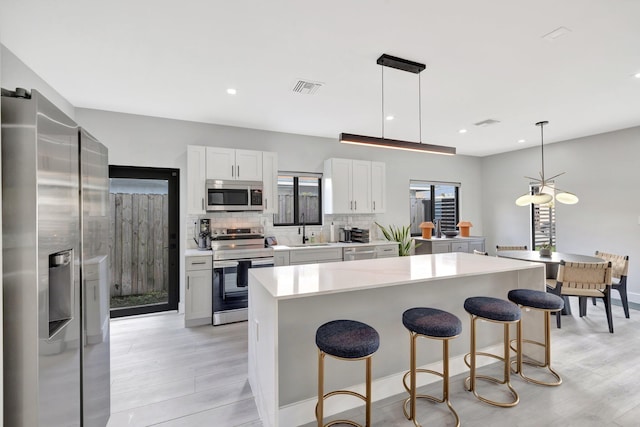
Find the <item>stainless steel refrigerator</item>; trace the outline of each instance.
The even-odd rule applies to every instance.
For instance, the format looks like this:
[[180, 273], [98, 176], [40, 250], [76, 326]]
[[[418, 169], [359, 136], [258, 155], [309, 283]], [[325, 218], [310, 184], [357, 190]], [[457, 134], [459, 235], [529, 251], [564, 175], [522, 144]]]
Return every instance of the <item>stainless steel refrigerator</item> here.
[[34, 89], [26, 98], [15, 97], [16, 92], [2, 91], [2, 215], [4, 318], [4, 426], [106, 426], [110, 413], [109, 285], [108, 274], [108, 234], [109, 222], [107, 149]]

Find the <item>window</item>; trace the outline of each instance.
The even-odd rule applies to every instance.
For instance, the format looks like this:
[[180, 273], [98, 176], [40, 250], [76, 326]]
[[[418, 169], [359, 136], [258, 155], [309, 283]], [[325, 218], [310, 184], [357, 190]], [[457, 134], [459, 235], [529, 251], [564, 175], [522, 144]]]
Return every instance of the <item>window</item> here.
[[302, 173], [282, 172], [278, 177], [278, 213], [274, 215], [274, 226], [284, 226], [299, 225], [304, 222], [308, 225], [322, 225], [321, 174], [307, 173]]
[[412, 236], [421, 235], [420, 224], [425, 221], [441, 221], [441, 230], [455, 230], [459, 220], [459, 183], [445, 183], [424, 181], [410, 180], [410, 208], [411, 216], [410, 220]]
[[[532, 243], [531, 248], [538, 251], [543, 244], [549, 244], [554, 252], [556, 245], [556, 220], [554, 199], [547, 204], [541, 205], [531, 205], [531, 237]], [[553, 195], [554, 189], [553, 184], [546, 183], [544, 192], [548, 192]], [[538, 186], [531, 186], [531, 192], [538, 192]]]

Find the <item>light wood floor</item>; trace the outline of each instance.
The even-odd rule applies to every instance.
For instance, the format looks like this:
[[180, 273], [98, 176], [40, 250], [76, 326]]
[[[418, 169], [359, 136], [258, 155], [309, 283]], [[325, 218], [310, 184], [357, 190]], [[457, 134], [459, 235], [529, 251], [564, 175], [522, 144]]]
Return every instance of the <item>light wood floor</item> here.
[[[111, 320], [112, 415], [108, 427], [133, 426], [167, 426], [204, 427], [261, 426], [247, 379], [247, 340], [246, 323], [212, 327], [183, 328], [183, 317], [175, 312], [166, 314]], [[576, 303], [572, 301], [574, 316], [563, 316], [563, 329], [552, 328], [553, 365], [564, 379], [560, 387], [543, 387], [527, 383], [516, 376], [511, 381], [520, 395], [521, 402], [514, 408], [497, 408], [480, 402], [463, 389], [463, 374], [451, 379], [451, 400], [459, 415], [463, 426], [545, 426], [549, 425], [576, 426], [640, 426], [640, 374], [637, 369], [640, 358], [640, 311], [631, 310], [631, 319], [625, 319], [621, 307], [613, 306], [615, 334], [608, 334], [602, 302], [596, 308], [589, 303], [587, 318], [578, 318]], [[401, 414], [404, 394], [373, 403], [373, 426], [412, 426]], [[426, 426], [452, 426], [452, 418], [443, 406], [420, 401], [417, 406], [419, 421]], [[362, 410], [355, 410], [343, 415], [363, 423]], [[425, 393], [437, 394], [441, 387], [435, 383], [420, 390]], [[308, 381], [316, 381], [316, 372], [310, 372]], [[463, 319], [463, 326], [468, 328], [468, 319]], [[490, 385], [483, 390], [494, 391]]]

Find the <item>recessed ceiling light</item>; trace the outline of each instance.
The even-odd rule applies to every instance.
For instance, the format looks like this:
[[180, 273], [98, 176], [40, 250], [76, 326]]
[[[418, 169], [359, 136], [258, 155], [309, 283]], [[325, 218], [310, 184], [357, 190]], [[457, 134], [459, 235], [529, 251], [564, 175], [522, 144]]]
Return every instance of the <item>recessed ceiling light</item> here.
[[633, 76], [636, 78], [640, 79], [640, 71], [639, 73], [637, 73]]
[[524, 143], [527, 141], [524, 139], [520, 139], [516, 142], [520, 143]]
[[232, 95], [236, 95], [237, 92], [236, 89], [232, 88], [228, 88], [226, 92], [228, 93], [226, 94]]
[[395, 117], [392, 115], [388, 115], [387, 117], [386, 115], [386, 120], [389, 121], [394, 120]]
[[465, 129], [460, 129], [458, 132], [461, 134], [463, 134], [467, 132], [467, 130]]

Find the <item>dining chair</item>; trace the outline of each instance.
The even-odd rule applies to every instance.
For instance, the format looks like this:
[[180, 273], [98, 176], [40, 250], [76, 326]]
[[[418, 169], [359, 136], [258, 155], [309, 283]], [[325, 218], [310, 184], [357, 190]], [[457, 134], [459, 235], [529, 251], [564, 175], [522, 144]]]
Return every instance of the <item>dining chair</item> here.
[[[626, 318], [630, 318], [629, 313], [629, 309], [627, 293], [627, 277], [629, 265], [629, 257], [627, 256], [618, 255], [604, 252], [596, 251], [594, 256], [601, 258], [606, 261], [610, 261], [612, 265], [612, 285], [611, 287], [619, 292], [620, 297]], [[593, 305], [596, 305], [596, 299], [592, 298]]]
[[506, 251], [521, 250], [525, 251], [527, 250], [527, 246], [525, 245], [521, 246], [515, 245], [517, 246], [501, 245], [496, 245], [496, 251]]
[[[579, 297], [580, 317], [586, 316], [586, 306], [587, 298], [591, 297], [603, 299], [610, 333], [614, 333], [611, 309], [610, 293], [612, 282], [612, 269], [611, 262], [592, 263], [578, 262], [566, 262], [561, 259], [555, 285], [551, 281], [547, 279], [547, 290], [559, 296], [575, 296]], [[556, 313], [557, 327], [561, 329], [561, 313]]]

